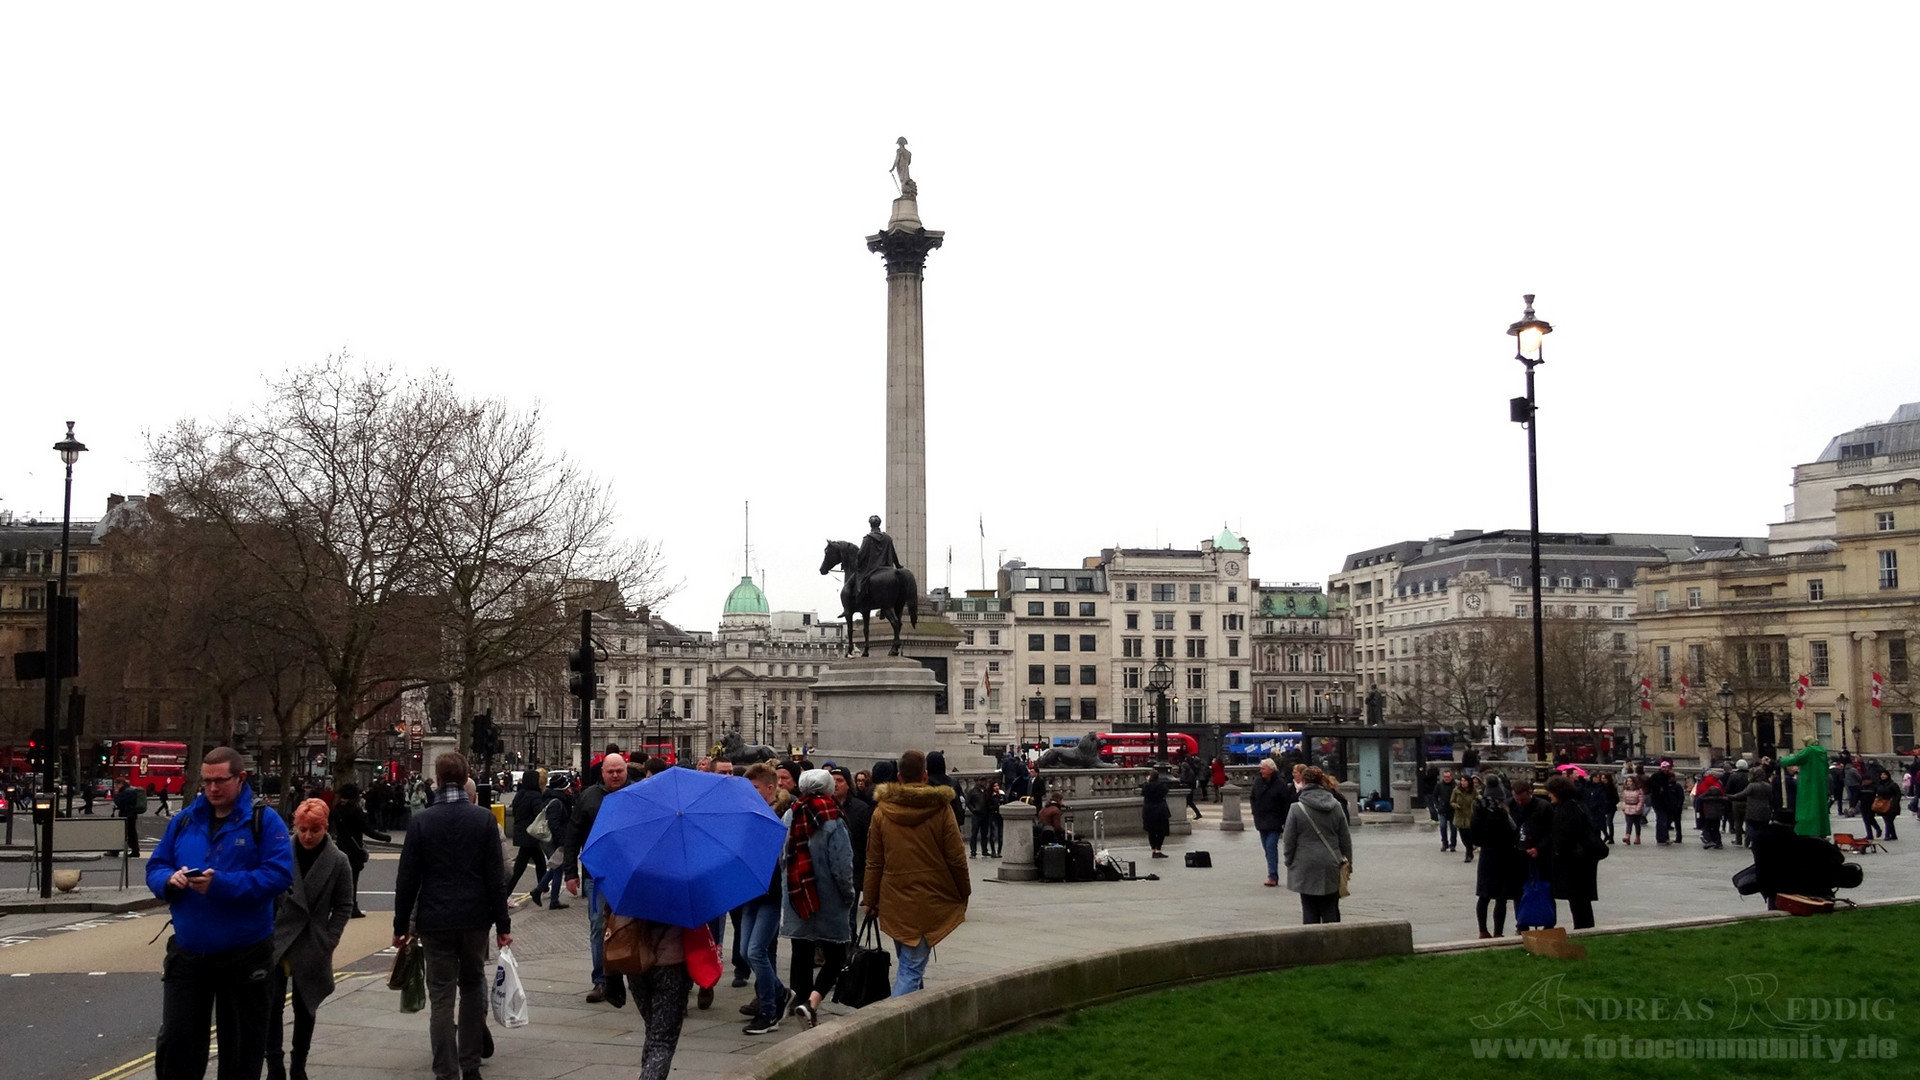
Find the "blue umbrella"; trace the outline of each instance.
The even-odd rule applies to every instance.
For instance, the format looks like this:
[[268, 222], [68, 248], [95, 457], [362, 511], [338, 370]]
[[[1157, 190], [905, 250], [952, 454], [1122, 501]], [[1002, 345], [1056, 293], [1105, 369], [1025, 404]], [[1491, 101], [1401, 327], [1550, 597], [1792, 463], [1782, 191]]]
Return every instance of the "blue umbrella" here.
[[685, 927], [696, 927], [767, 891], [787, 833], [752, 783], [737, 778], [674, 767], [608, 794], [580, 855], [615, 913]]

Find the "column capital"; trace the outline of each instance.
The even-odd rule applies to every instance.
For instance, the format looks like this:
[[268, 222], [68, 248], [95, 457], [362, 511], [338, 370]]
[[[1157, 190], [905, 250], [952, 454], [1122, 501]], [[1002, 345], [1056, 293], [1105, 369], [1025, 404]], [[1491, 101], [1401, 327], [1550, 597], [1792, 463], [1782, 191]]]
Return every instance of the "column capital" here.
[[923, 272], [927, 254], [943, 245], [944, 232], [921, 228], [917, 229], [892, 229], [866, 238], [868, 250], [883, 255], [889, 276], [897, 274], [919, 274]]

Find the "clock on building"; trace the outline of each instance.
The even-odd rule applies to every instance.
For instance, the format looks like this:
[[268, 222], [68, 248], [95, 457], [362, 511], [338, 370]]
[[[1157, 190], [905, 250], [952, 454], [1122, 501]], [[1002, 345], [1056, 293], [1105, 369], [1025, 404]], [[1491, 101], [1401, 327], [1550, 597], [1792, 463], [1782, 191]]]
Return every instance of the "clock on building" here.
[[1224, 568], [1227, 575], [1234, 576], [1238, 574], [1240, 570], [1240, 565], [1235, 561], [1228, 561]]
[[1482, 599], [1479, 593], [1468, 593], [1464, 599], [1465, 606], [1470, 610], [1479, 610], [1482, 603]]

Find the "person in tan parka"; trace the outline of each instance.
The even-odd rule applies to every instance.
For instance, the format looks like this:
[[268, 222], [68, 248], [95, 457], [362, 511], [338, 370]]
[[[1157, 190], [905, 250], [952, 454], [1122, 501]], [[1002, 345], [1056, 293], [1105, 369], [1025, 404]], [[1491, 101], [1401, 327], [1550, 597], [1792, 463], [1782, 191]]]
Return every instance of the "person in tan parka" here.
[[895, 940], [898, 962], [891, 994], [898, 996], [921, 989], [931, 949], [964, 921], [971, 886], [964, 843], [951, 808], [952, 788], [926, 784], [926, 754], [910, 749], [899, 760], [899, 782], [879, 786], [869, 829], [862, 904], [870, 915], [877, 913], [880, 930]]

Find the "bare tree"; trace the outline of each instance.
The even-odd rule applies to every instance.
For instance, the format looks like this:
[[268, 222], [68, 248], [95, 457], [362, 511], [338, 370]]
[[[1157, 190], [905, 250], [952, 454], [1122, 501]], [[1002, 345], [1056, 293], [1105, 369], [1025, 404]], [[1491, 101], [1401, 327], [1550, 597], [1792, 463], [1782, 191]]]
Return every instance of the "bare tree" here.
[[1516, 666], [1519, 627], [1510, 619], [1487, 617], [1447, 625], [1413, 639], [1414, 659], [1412, 683], [1395, 693], [1396, 712], [1429, 726], [1453, 731], [1475, 742], [1487, 738], [1488, 690], [1494, 691], [1494, 709], [1499, 710], [1531, 678]]

